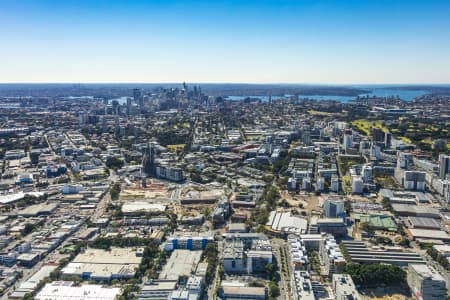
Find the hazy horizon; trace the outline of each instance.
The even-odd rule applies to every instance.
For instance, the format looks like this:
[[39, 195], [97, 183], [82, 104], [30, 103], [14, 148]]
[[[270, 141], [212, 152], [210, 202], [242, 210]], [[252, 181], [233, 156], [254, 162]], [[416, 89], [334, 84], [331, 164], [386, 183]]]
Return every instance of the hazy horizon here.
[[446, 83], [394, 83], [327, 83], [325, 82], [321, 83], [283, 82], [192, 82], [185, 80], [177, 82], [176, 81], [158, 82], [125, 82], [127, 81], [119, 82], [71, 82], [0, 82], [0, 85], [180, 85], [185, 82], [189, 85], [269, 85], [284, 86], [282, 85], [291, 86], [307, 86], [349, 87], [377, 87], [375, 86], [384, 87], [418, 87], [422, 86], [439, 87], [439, 86], [446, 87], [450, 86], [450, 82]]

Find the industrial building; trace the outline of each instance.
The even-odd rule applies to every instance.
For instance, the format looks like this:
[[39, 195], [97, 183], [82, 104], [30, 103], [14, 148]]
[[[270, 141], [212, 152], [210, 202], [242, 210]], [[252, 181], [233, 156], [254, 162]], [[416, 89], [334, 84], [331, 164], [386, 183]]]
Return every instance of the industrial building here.
[[412, 263], [420, 264], [421, 263], [425, 263], [420, 255], [416, 253], [412, 252], [405, 252], [396, 248], [389, 248], [383, 250], [379, 248], [375, 249], [369, 249], [364, 242], [360, 241], [350, 240], [343, 240], [341, 243], [345, 246], [347, 254], [350, 256], [352, 262], [359, 263], [382, 263], [395, 265], [402, 266], [406, 266]]
[[52, 271], [53, 271], [58, 267], [55, 265], [44, 265], [26, 281], [20, 284], [20, 285], [9, 297], [9, 298], [14, 299], [21, 299], [28, 293], [32, 293], [38, 286], [40, 282], [50, 275]]
[[409, 218], [408, 216], [408, 224], [411, 228], [420, 229], [440, 229], [441, 227], [440, 223], [435, 219], [431, 218], [419, 217], [410, 216]]
[[417, 241], [424, 240], [430, 241], [434, 240], [448, 242], [450, 241], [450, 235], [446, 232], [442, 230], [423, 229], [409, 228], [408, 230], [407, 228], [407, 233], [410, 240], [419, 240]]
[[87, 285], [75, 286], [74, 282], [62, 281], [55, 281], [57, 282], [48, 283], [44, 286], [40, 292], [35, 296], [34, 300], [71, 300], [75, 299], [92, 300], [113, 300], [117, 298], [120, 294], [120, 288], [114, 288], [104, 287], [100, 285], [93, 285], [91, 284]]
[[98, 249], [87, 249], [83, 252], [77, 255], [74, 260], [62, 269], [62, 274], [69, 276], [78, 276], [86, 280], [109, 281], [113, 279], [126, 279], [135, 277], [136, 269], [142, 261], [142, 256], [139, 256], [136, 248], [113, 248], [109, 251]]
[[182, 279], [187, 280], [195, 271], [201, 259], [202, 251], [194, 251], [178, 249], [173, 251], [171, 255], [159, 276], [159, 280], [177, 280]]
[[176, 289], [178, 281], [176, 280], [151, 280], [148, 282], [144, 283], [139, 293], [138, 298], [140, 300], [148, 299], [149, 300], [164, 300], [168, 298], [172, 292]]
[[298, 233], [296, 234], [306, 233], [307, 229], [307, 220], [303, 218], [296, 216], [292, 215], [291, 212], [282, 212], [272, 211], [269, 216], [269, 220], [266, 224], [266, 229], [271, 233], [277, 235], [284, 235], [292, 233]]
[[440, 213], [438, 209], [432, 207], [426, 206], [409, 205], [405, 204], [392, 204], [392, 207], [395, 214], [399, 216], [409, 216], [426, 217], [431, 218], [440, 219]]

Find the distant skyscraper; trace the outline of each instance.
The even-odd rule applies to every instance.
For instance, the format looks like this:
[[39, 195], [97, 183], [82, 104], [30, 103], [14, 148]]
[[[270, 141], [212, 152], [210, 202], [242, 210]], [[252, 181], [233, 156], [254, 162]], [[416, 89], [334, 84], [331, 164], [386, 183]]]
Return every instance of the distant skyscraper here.
[[134, 89], [133, 90], [133, 97], [135, 102], [138, 103], [140, 110], [142, 111], [144, 107], [144, 100], [141, 89], [136, 88]]
[[120, 131], [120, 122], [119, 117], [120, 116], [116, 115], [114, 121], [115, 131], [117, 135]]
[[449, 174], [450, 174], [450, 156], [448, 155], [440, 154], [439, 157], [439, 176], [441, 179], [445, 179], [446, 175]]
[[305, 146], [307, 146], [311, 145], [311, 136], [310, 131], [304, 131], [302, 134], [302, 141]]
[[127, 98], [127, 115], [131, 115], [132, 107], [132, 100], [131, 98]]
[[113, 114], [118, 115], [119, 113], [119, 105], [118, 101], [115, 100], [112, 102]]
[[79, 116], [79, 125], [82, 126], [86, 125], [88, 116], [87, 115], [86, 113], [81, 113]]
[[102, 119], [102, 131], [105, 132], [107, 131], [107, 121], [106, 116], [103, 116]]
[[141, 90], [137, 88], [133, 89], [133, 95], [134, 101], [138, 103], [141, 96]]

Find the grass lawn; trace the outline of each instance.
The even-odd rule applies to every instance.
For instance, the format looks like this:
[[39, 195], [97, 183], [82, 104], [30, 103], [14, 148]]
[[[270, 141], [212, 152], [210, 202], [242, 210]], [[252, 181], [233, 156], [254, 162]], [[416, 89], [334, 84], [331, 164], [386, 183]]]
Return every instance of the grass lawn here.
[[168, 145], [167, 147], [169, 151], [174, 152], [180, 151], [184, 150], [185, 144], [178, 144], [174, 145]]
[[326, 112], [313, 110], [309, 110], [308, 113], [312, 114], [310, 115], [326, 116], [332, 116], [338, 113]]
[[383, 130], [384, 132], [388, 132], [389, 131], [387, 127], [383, 125], [383, 121], [379, 120], [373, 121], [371, 121], [363, 119], [359, 119], [351, 122], [352, 125], [369, 136], [371, 133], [372, 128], [379, 128]]
[[408, 144], [412, 144], [412, 143], [411, 139], [410, 139], [406, 137], [400, 137], [400, 139], [404, 142]]

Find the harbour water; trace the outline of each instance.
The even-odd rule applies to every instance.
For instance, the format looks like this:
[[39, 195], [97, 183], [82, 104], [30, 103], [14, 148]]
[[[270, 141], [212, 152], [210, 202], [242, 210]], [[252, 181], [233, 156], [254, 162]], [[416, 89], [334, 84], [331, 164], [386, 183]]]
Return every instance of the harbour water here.
[[[398, 97], [403, 100], [408, 101], [412, 101], [416, 97], [424, 95], [429, 92], [422, 90], [409, 90], [386, 88], [381, 87], [379, 88], [368, 88], [364, 87], [364, 89], [368, 89], [372, 92], [358, 95], [361, 97], [369, 96], [386, 97]], [[356, 96], [350, 96], [328, 95], [299, 95], [299, 97], [304, 99], [323, 100], [331, 100], [341, 102], [346, 102], [351, 101], [356, 99]], [[225, 99], [233, 101], [241, 101], [249, 97], [252, 98], [257, 98], [263, 101], [268, 101], [270, 96], [229, 96]], [[273, 101], [274, 100], [283, 98], [288, 96], [272, 96]]]

